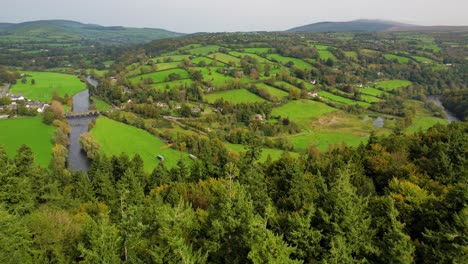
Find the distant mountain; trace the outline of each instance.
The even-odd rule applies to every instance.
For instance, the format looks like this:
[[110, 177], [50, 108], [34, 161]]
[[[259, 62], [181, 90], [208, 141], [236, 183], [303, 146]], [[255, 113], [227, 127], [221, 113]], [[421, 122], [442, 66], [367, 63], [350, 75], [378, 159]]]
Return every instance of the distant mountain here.
[[0, 38], [6, 38], [19, 39], [27, 41], [42, 42], [47, 42], [51, 40], [65, 41], [84, 40], [94, 41], [109, 44], [132, 44], [145, 43], [157, 39], [168, 38], [181, 36], [184, 34], [168, 31], [163, 29], [145, 28], [131, 28], [116, 26], [108, 27], [92, 24], [84, 24], [79, 22], [64, 20], [43, 20], [39, 21], [34, 21], [15, 24], [11, 23], [0, 23]]
[[298, 27], [293, 28], [288, 30], [290, 32], [366, 32], [385, 31], [396, 26], [401, 25], [397, 23], [387, 21], [373, 20], [354, 20], [356, 21], [342, 22], [321, 22]]
[[462, 26], [424, 26], [405, 24], [391, 21], [375, 20], [353, 20], [355, 21], [341, 22], [321, 22], [298, 27], [287, 30], [289, 32], [372, 32], [395, 31], [468, 31], [468, 27]]

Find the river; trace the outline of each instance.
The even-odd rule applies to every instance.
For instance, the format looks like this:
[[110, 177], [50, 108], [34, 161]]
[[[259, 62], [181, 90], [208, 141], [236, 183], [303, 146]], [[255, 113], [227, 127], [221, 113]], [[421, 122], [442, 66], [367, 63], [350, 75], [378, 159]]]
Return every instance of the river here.
[[[84, 133], [88, 132], [88, 123], [96, 119], [96, 117], [75, 117], [73, 118], [68, 118], [68, 122], [70, 126], [70, 136], [69, 138], [70, 142], [68, 155], [67, 162], [68, 168], [75, 172], [80, 171], [87, 172], [90, 166], [91, 162], [87, 157], [85, 152], [81, 148], [79, 142], [80, 136]], [[87, 111], [91, 103], [89, 96], [89, 91], [85, 90], [73, 96], [73, 112], [78, 112]], [[98, 82], [95, 80], [88, 76], [87, 79], [88, 83], [96, 87]]]
[[431, 101], [435, 103], [438, 106], [442, 107], [446, 114], [446, 119], [449, 123], [454, 122], [460, 121], [456, 116], [445, 108], [442, 103], [439, 96], [433, 95], [426, 95], [427, 101]]

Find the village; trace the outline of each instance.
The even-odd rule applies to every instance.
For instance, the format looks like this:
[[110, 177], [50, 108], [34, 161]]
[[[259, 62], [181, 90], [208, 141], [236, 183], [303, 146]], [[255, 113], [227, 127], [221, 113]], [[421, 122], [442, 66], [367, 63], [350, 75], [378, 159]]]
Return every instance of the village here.
[[[37, 100], [31, 100], [27, 98], [20, 94], [13, 94], [8, 92], [12, 84], [5, 84], [5, 85], [0, 94], [0, 113], [5, 113], [17, 110], [19, 106], [23, 106], [30, 110], [35, 110], [39, 113], [43, 113], [50, 105], [45, 102], [41, 102]], [[7, 115], [2, 115], [3, 119], [9, 116]]]

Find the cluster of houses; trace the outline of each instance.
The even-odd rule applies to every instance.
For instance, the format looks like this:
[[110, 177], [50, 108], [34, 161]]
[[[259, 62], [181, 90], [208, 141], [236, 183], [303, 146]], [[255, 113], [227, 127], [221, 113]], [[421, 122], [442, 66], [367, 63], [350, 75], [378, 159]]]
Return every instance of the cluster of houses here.
[[25, 107], [29, 109], [36, 109], [38, 113], [43, 113], [50, 105], [46, 103], [38, 101], [33, 101], [28, 99], [21, 95], [18, 95], [6, 93], [6, 97], [10, 98], [11, 102], [12, 103], [8, 105], [0, 106], [0, 111], [5, 110], [13, 110], [17, 109], [18, 106], [24, 104]]

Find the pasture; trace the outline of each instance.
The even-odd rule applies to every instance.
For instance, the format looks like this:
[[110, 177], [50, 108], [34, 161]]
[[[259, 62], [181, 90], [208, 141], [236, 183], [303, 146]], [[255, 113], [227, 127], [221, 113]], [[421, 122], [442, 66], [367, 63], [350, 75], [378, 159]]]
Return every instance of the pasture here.
[[284, 65], [285, 65], [291, 62], [295, 66], [299, 68], [309, 70], [313, 69], [313, 66], [303, 60], [295, 58], [289, 57], [285, 57], [279, 54], [269, 54], [267, 57], [268, 59], [272, 61], [276, 61]]
[[182, 80], [178, 80], [166, 82], [164, 82], [152, 84], [149, 86], [150, 88], [158, 90], [163, 91], [167, 89], [171, 89], [177, 86], [181, 86], [181, 85], [185, 86], [186, 85], [190, 85], [194, 82], [190, 79], [184, 79]]
[[203, 75], [205, 81], [210, 81], [212, 85], [219, 86], [225, 85], [228, 81], [232, 81], [236, 78], [217, 72], [218, 67], [213, 67], [209, 68], [205, 67], [197, 67], [192, 69], [200, 71]]
[[[48, 72], [40, 72], [22, 71], [20, 72], [26, 75], [26, 82], [22, 83], [21, 79], [17, 80], [16, 84], [12, 85], [9, 93], [20, 94], [31, 100], [38, 100], [44, 102], [50, 102], [55, 91], [59, 96], [64, 97], [67, 93], [70, 97], [81, 91], [86, 89], [86, 84], [80, 81], [80, 79], [75, 76], [67, 74]], [[31, 83], [34, 78], [35, 84]]]
[[362, 143], [366, 143], [369, 137], [364, 137], [353, 134], [348, 133], [328, 131], [318, 132], [308, 134], [289, 137], [289, 139], [293, 144], [296, 151], [302, 151], [306, 150], [308, 146], [316, 146], [319, 151], [327, 151], [331, 147], [345, 143], [347, 146], [351, 146], [355, 147]]
[[344, 97], [325, 91], [319, 91], [318, 94], [321, 97], [335, 101], [341, 103], [351, 105], [359, 105], [366, 108], [370, 107], [370, 104], [365, 102], [354, 100]]
[[28, 145], [32, 149], [35, 159], [40, 166], [46, 168], [49, 164], [52, 157], [52, 151], [53, 145], [52, 141], [55, 127], [46, 125], [42, 122], [42, 118], [38, 117], [31, 118], [21, 118], [0, 120], [0, 146], [2, 144], [10, 158], [14, 157], [18, 148], [23, 144]]
[[405, 80], [389, 80], [385, 81], [382, 81], [376, 84], [376, 87], [384, 89], [386, 91], [391, 91], [399, 88], [408, 86], [412, 84], [412, 82]]
[[221, 62], [225, 64], [234, 65], [240, 65], [240, 59], [236, 57], [227, 54], [221, 53], [214, 53], [206, 56]]
[[139, 154], [144, 162], [144, 167], [145, 171], [150, 172], [160, 162], [157, 158], [157, 154], [164, 157], [164, 164], [169, 168], [175, 167], [180, 159], [187, 160], [188, 158], [188, 154], [171, 148], [168, 148], [165, 142], [147, 132], [147, 131], [112, 120], [102, 116], [96, 120], [96, 124], [91, 131], [93, 138], [99, 143], [101, 147], [100, 151], [108, 156], [113, 155], [119, 155], [124, 152], [128, 154], [132, 158], [135, 154]]
[[321, 60], [329, 60], [327, 59], [337, 60], [335, 56], [330, 51], [326, 50], [318, 50], [319, 56]]
[[385, 54], [384, 57], [388, 60], [394, 61], [395, 60], [400, 64], [406, 64], [408, 63], [410, 59], [409, 58], [396, 55], [392, 54]]
[[264, 102], [265, 100], [257, 95], [250, 92], [245, 89], [234, 89], [236, 90], [220, 91], [222, 92], [211, 93], [204, 96], [204, 98], [207, 102], [212, 103], [221, 98], [228, 102], [235, 104], [246, 103]]
[[197, 55], [206, 55], [210, 53], [218, 52], [221, 47], [222, 46], [214, 45], [209, 45], [205, 46], [199, 47], [196, 48], [187, 50], [190, 54]]
[[182, 61], [185, 59], [187, 59], [191, 56], [189, 55], [170, 55], [168, 56], [162, 56], [153, 58], [152, 60], [156, 63], [173, 62]]
[[257, 88], [266, 90], [269, 94], [277, 98], [278, 100], [283, 99], [288, 97], [288, 93], [284, 91], [268, 85], [263, 83], [260, 83], [256, 84], [256, 86]]
[[101, 100], [94, 97], [92, 97], [90, 98], [97, 110], [107, 110], [112, 108], [112, 106], [106, 102]]
[[261, 54], [266, 54], [271, 50], [275, 51], [274, 50], [273, 48], [245, 48], [244, 51], [248, 53]]
[[312, 118], [317, 118], [325, 114], [331, 112], [338, 110], [325, 104], [318, 102], [310, 100], [297, 100], [295, 101], [291, 101], [286, 104], [272, 110], [271, 116], [280, 116], [283, 118], [288, 118], [292, 121], [301, 125], [308, 128], [310, 122]]
[[131, 82], [136, 83], [141, 81], [146, 78], [151, 78], [155, 84], [156, 83], [157, 83], [169, 81], [169, 75], [174, 74], [175, 74], [179, 75], [180, 79], [185, 79], [189, 78], [189, 73], [182, 69], [177, 69], [179, 68], [175, 69], [172, 69], [168, 70], [149, 73], [137, 76], [130, 79]]
[[436, 63], [433, 60], [425, 57], [419, 56], [412, 56], [413, 59], [419, 62], [426, 63]]
[[360, 88], [359, 91], [360, 92], [363, 94], [365, 94], [377, 97], [381, 97], [382, 95], [386, 94], [385, 92], [375, 88], [370, 87], [366, 87], [364, 88]]

